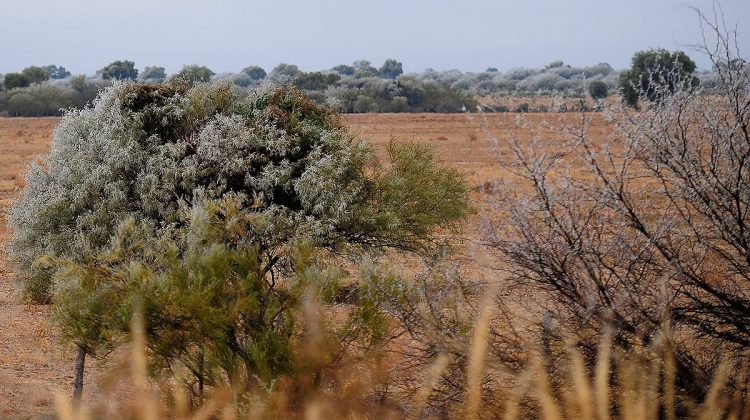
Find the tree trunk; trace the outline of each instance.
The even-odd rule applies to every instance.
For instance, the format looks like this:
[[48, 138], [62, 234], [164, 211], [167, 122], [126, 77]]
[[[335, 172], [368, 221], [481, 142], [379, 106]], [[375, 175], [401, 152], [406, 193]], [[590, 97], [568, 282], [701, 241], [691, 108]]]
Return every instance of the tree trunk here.
[[73, 385], [73, 402], [75, 406], [79, 406], [82, 396], [83, 389], [84, 381], [83, 383], [86, 352], [86, 350], [82, 347], [78, 345], [78, 350], [75, 367], [75, 377]]
[[201, 349], [199, 356], [199, 365], [198, 386], [198, 390], [199, 404], [203, 405], [204, 399], [203, 401], [204, 395], [204, 354]]

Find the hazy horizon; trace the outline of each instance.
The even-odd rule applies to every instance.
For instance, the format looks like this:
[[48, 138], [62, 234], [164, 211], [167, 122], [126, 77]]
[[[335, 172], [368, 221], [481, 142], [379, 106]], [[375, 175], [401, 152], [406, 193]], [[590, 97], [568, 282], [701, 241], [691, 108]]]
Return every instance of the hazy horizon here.
[[[711, 15], [713, 1], [641, 0], [614, 3], [588, 0], [510, 2], [483, 0], [462, 1], [459, 5], [443, 0], [384, 0], [378, 3], [337, 0], [258, 2], [219, 0], [209, 5], [194, 0], [129, 1], [125, 7], [87, 0], [65, 2], [5, 0], [6, 21], [0, 28], [0, 36], [6, 40], [0, 62], [0, 74], [19, 71], [30, 65], [62, 65], [74, 74], [92, 74], [113, 60], [133, 60], [137, 68], [158, 65], [173, 73], [188, 64], [203, 64], [218, 73], [236, 72], [249, 65], [259, 65], [268, 71], [280, 63], [296, 64], [304, 71], [322, 70], [361, 59], [371, 60], [376, 67], [389, 57], [403, 62], [405, 72], [419, 72], [428, 68], [480, 72], [491, 66], [503, 71], [513, 67], [541, 67], [557, 59], [576, 67], [605, 62], [617, 69], [627, 68], [634, 52], [651, 48], [682, 49], [703, 69], [709, 69], [709, 60], [687, 47], [701, 40], [700, 26], [693, 6]], [[721, 1], [727, 25], [737, 28], [742, 57], [750, 47], [750, 1], [744, 0]]]

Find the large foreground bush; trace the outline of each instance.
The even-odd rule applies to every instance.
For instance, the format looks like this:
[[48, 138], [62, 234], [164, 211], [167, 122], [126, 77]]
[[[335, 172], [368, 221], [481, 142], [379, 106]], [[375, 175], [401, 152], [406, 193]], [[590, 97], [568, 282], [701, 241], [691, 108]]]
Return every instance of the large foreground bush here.
[[[161, 368], [171, 369], [177, 361], [188, 368], [200, 387], [232, 377], [241, 366], [244, 378], [257, 377], [267, 381], [294, 371], [293, 352], [300, 331], [295, 320], [305, 293], [323, 293], [308, 279], [322, 277], [306, 270], [295, 249], [325, 249], [338, 255], [392, 248], [403, 251], [421, 252], [436, 249], [435, 227], [451, 231], [468, 215], [467, 189], [458, 174], [435, 163], [426, 147], [418, 144], [388, 146], [389, 165], [378, 164], [370, 147], [347, 132], [334, 112], [317, 106], [301, 90], [282, 88], [258, 91], [247, 97], [237, 96], [228, 85], [201, 85], [191, 88], [185, 83], [162, 85], [118, 83], [103, 92], [90, 108], [69, 112], [55, 131], [50, 156], [29, 168], [26, 189], [12, 207], [10, 222], [15, 230], [12, 247], [27, 297], [36, 302], [55, 302], [55, 314], [66, 337], [79, 347], [77, 389], [80, 393], [85, 355], [105, 355], [123, 341], [131, 313], [142, 308]], [[376, 308], [351, 280], [342, 300], [359, 304], [364, 328], [378, 318]], [[135, 234], [123, 233], [129, 223]]]

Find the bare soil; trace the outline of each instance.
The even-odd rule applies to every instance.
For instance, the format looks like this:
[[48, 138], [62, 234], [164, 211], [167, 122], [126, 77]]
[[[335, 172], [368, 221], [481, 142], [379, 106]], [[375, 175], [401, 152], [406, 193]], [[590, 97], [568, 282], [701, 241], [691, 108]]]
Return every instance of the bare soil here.
[[[24, 169], [33, 159], [48, 153], [54, 129], [60, 118], [0, 118], [0, 418], [53, 417], [55, 394], [69, 395], [73, 378], [75, 350], [62, 343], [54, 328], [48, 321], [49, 306], [23, 304], [9, 261], [8, 242], [12, 233], [6, 225], [5, 216], [13, 198], [23, 186]], [[514, 136], [522, 145], [534, 139], [560, 135], [559, 131], [569, 125], [581, 125], [582, 114], [368, 114], [343, 116], [343, 123], [381, 151], [390, 141], [421, 141], [429, 144], [438, 159], [452, 165], [465, 175], [473, 191], [472, 198], [478, 211], [467, 227], [468, 242], [465, 248], [477, 275], [484, 276], [482, 252], [475, 252], [479, 246], [479, 222], [496, 216], [492, 209], [492, 192], [496, 185], [523, 188], [507, 169], [507, 164], [512, 161], [512, 151], [507, 141]], [[103, 368], [89, 360], [84, 398], [90, 401], [97, 398], [96, 390], [106, 379]], [[609, 128], [599, 114], [588, 114], [592, 119], [590, 134], [593, 139], [604, 139]]]

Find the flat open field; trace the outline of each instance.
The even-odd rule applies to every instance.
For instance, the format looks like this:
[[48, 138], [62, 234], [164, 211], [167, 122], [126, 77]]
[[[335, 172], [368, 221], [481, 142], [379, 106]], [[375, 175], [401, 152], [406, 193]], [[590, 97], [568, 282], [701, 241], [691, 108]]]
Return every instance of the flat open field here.
[[[5, 225], [5, 214], [17, 190], [23, 186], [23, 175], [26, 165], [37, 156], [45, 154], [49, 149], [53, 130], [59, 118], [0, 118], [0, 418], [35, 417], [51, 417], [54, 412], [54, 395], [59, 392], [69, 395], [73, 376], [74, 350], [62, 344], [48, 320], [48, 307], [24, 304], [20, 300], [12, 269], [9, 265], [7, 246], [11, 233]], [[427, 142], [434, 150], [437, 157], [465, 174], [472, 188], [478, 211], [467, 227], [468, 238], [478, 239], [477, 227], [480, 220], [492, 216], [486, 193], [494, 181], [515, 183], [503, 165], [513, 160], [508, 141], [512, 136], [522, 143], [529, 143], [532, 139], [560, 135], [555, 132], [567, 125], [581, 123], [581, 114], [506, 114], [372, 114], [344, 116], [343, 121], [353, 131], [380, 150], [394, 137], [397, 141], [416, 140]], [[93, 361], [87, 372], [84, 400], [97, 397], [90, 393], [97, 388], [96, 383], [105, 379]], [[605, 139], [608, 127], [599, 114], [593, 114], [590, 132], [592, 139]], [[477, 247], [476, 241], [469, 241], [468, 247]]]

